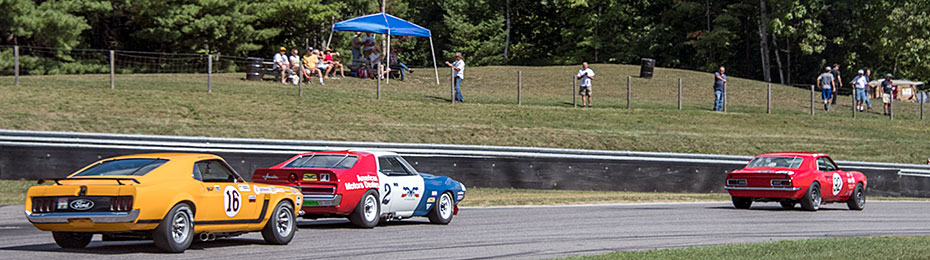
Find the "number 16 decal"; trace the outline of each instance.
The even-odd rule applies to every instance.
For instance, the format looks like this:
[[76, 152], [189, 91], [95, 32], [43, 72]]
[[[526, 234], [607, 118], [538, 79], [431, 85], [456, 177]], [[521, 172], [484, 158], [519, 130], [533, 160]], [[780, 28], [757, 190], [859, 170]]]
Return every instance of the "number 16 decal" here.
[[224, 189], [224, 206], [225, 212], [228, 217], [233, 217], [237, 215], [240, 209], [241, 203], [241, 196], [239, 192], [235, 187], [231, 186], [226, 186]]

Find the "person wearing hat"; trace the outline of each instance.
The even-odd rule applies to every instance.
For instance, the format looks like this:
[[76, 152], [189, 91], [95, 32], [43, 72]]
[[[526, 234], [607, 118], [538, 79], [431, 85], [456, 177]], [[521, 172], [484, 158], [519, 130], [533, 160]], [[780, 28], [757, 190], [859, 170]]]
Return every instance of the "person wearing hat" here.
[[286, 51], [287, 50], [284, 46], [279, 48], [279, 53], [275, 54], [273, 58], [274, 66], [273, 64], [273, 69], [280, 70], [281, 75], [280, 76], [282, 84], [286, 84], [286, 79], [287, 79], [286, 75], [289, 69], [289, 63]]
[[823, 73], [819, 76], [817, 80], [817, 84], [821, 87], [822, 96], [824, 104], [824, 110], [829, 111], [830, 100], [831, 101], [833, 97], [833, 89], [835, 89], [833, 73], [832, 75], [831, 71], [831, 67], [828, 66]]
[[454, 84], [455, 93], [454, 100], [456, 102], [465, 102], [461, 92], [461, 83], [463, 79], [464, 75], [465, 63], [462, 56], [461, 52], [455, 52], [455, 61], [452, 63], [446, 61], [446, 64], [455, 71]]
[[854, 91], [854, 96], [856, 100], [856, 109], [861, 112], [865, 110], [864, 102], [869, 99], [866, 92], [866, 88], [868, 84], [868, 79], [865, 75], [865, 70], [858, 70], [858, 75], [854, 78], [852, 83], [855, 87]]
[[885, 75], [887, 77], [881, 82], [881, 86], [883, 91], [882, 97], [883, 105], [883, 114], [888, 116], [891, 112], [891, 107], [893, 88], [893, 75], [889, 73]]

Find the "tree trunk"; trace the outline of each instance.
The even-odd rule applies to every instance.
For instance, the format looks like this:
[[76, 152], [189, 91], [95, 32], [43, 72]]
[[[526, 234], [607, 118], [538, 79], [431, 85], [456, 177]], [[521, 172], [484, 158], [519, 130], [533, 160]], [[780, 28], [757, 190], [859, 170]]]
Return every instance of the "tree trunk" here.
[[705, 0], [705, 7], [706, 27], [706, 31], [708, 34], [711, 30], [711, 26], [710, 9], [710, 0]]
[[774, 52], [776, 59], [781, 84], [785, 84], [785, 80], [783, 68], [779, 53], [779, 49], [777, 45], [777, 39], [775, 34], [773, 31], [772, 36], [772, 40]]
[[506, 9], [505, 13], [506, 25], [505, 47], [504, 52], [504, 59], [507, 60], [508, 58], [509, 47], [510, 41], [511, 26], [510, 17], [510, 0], [506, 0]]
[[792, 84], [793, 82], [791, 78], [793, 70], [792, 71], [791, 56], [792, 56], [791, 51], [791, 45], [789, 39], [790, 38], [786, 38], [786, 57], [787, 76], [787, 80], [788, 84]]
[[758, 23], [760, 38], [760, 49], [763, 74], [764, 81], [771, 82], [771, 77], [769, 59], [769, 52], [767, 36], [766, 22], [766, 0], [760, 0], [760, 14]]

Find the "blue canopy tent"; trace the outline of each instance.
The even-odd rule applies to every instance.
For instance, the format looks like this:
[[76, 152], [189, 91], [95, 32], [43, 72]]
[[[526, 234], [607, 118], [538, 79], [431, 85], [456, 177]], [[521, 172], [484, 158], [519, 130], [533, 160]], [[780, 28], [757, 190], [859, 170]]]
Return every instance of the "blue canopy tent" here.
[[365, 32], [388, 35], [386, 55], [390, 56], [390, 37], [393, 35], [402, 36], [425, 37], [429, 38], [437, 85], [439, 84], [438, 70], [430, 30], [423, 27], [383, 12], [358, 17], [339, 22], [333, 24], [332, 31], [326, 46], [328, 46], [334, 31], [346, 31]]

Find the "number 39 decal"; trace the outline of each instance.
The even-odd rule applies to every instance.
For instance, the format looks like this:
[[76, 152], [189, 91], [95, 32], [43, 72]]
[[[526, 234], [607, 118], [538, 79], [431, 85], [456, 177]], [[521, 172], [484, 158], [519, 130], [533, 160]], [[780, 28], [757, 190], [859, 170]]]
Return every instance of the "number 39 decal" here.
[[224, 189], [224, 206], [225, 212], [228, 217], [233, 217], [237, 215], [239, 211], [241, 204], [241, 196], [239, 192], [235, 187], [231, 186], [226, 186]]

